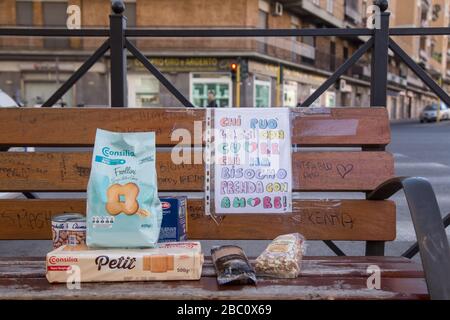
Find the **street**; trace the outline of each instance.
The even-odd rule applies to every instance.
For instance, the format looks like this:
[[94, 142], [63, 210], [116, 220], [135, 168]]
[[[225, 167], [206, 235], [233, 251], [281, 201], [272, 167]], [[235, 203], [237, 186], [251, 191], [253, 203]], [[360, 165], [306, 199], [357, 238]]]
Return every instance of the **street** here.
[[[396, 176], [419, 176], [429, 179], [436, 193], [442, 216], [450, 212], [450, 121], [443, 122], [438, 124], [434, 123], [420, 124], [417, 120], [392, 124], [392, 141], [388, 149], [395, 157]], [[397, 205], [397, 240], [386, 245], [386, 255], [399, 255], [415, 241], [415, 234], [407, 206], [402, 191], [393, 197]], [[27, 241], [24, 247], [24, 241], [1, 241], [0, 256], [25, 255], [45, 255], [51, 246], [51, 241]], [[242, 246], [249, 256], [258, 255], [267, 245], [268, 241], [234, 241], [238, 245]], [[336, 242], [347, 255], [363, 255], [365, 246], [363, 242]], [[308, 241], [307, 255], [328, 255], [333, 254], [321, 241]], [[300, 197], [311, 198], [331, 198], [332, 194], [317, 193], [313, 194], [301, 194]], [[204, 251], [207, 255], [212, 245], [221, 244], [216, 241], [203, 241]], [[344, 195], [348, 198], [363, 198], [361, 193]], [[446, 233], [450, 236], [450, 227]]]

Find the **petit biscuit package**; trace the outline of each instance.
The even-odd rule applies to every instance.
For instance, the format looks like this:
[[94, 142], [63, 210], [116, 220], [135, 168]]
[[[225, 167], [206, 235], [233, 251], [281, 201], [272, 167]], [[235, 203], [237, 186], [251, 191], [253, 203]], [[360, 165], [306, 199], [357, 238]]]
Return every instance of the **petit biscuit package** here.
[[159, 243], [156, 248], [138, 249], [89, 249], [82, 247], [78, 250], [74, 250], [74, 247], [63, 246], [47, 254], [46, 265], [46, 277], [50, 283], [64, 283], [69, 279], [74, 279], [75, 274], [78, 273], [80, 282], [103, 282], [126, 281], [199, 280], [202, 272], [203, 257], [200, 242], [177, 242], [175, 243]]
[[154, 247], [158, 240], [162, 217], [161, 204], [157, 195], [156, 159], [155, 132], [123, 133], [112, 132], [97, 129], [92, 161], [92, 166], [87, 193], [87, 245], [91, 247], [113, 247], [117, 248], [130, 247]]

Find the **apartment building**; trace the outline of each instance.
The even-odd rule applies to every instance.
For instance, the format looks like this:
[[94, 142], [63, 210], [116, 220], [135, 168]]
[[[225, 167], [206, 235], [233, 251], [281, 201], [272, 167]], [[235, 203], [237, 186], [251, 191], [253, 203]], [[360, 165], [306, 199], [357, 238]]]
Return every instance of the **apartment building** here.
[[[395, 57], [390, 57], [391, 68], [387, 78], [394, 82], [400, 83], [400, 90], [396, 90], [390, 93], [388, 100], [388, 108], [390, 117], [394, 119], [411, 118], [417, 118], [422, 109], [427, 105], [433, 103], [437, 103], [437, 99], [407, 67]], [[391, 15], [390, 25], [394, 27], [440, 27], [449, 26], [449, 0], [391, 0], [389, 4]], [[447, 74], [448, 36], [409, 36], [407, 37], [394, 37], [395, 41], [420, 65], [438, 82], [442, 81], [444, 88], [450, 79]]]
[[[311, 37], [292, 38], [207, 38], [133, 39], [134, 44], [198, 107], [206, 106], [208, 91], [215, 94], [217, 104], [222, 107], [245, 106], [269, 107], [282, 106], [295, 107], [310, 95], [341, 64], [364, 42], [365, 38]], [[128, 27], [167, 28], [294, 28], [359, 27], [364, 26], [367, 6], [371, 4], [371, 0], [305, 0], [301, 1], [281, 0], [277, 1], [255, 0], [164, 0], [125, 1]], [[39, 105], [101, 44], [102, 39], [57, 39], [0, 38], [0, 88], [27, 105]], [[39, 1], [21, 0], [1, 0], [0, 5], [0, 25], [31, 27], [35, 26], [62, 27], [66, 25], [67, 5], [76, 4], [81, 8], [81, 27], [107, 27], [110, 10], [110, 0], [43, 0]], [[435, 99], [397, 58], [390, 57], [388, 109], [392, 118], [416, 116], [424, 105]], [[315, 104], [327, 106], [370, 106], [370, 56], [365, 56], [334, 86], [329, 89]], [[180, 105], [136, 59], [128, 57], [128, 98], [130, 107], [174, 107]], [[64, 105], [109, 105], [109, 59], [107, 55], [95, 65], [63, 99]], [[392, 12], [391, 24], [412, 26], [422, 23], [422, 7], [415, 7], [413, 22], [406, 21], [412, 14], [405, 13], [402, 3], [429, 1], [398, 0], [389, 4]], [[441, 74], [447, 76], [447, 53], [448, 41], [437, 37], [434, 41], [434, 51], [426, 52], [429, 59], [438, 59], [436, 52], [445, 52], [445, 59], [441, 59]], [[403, 38], [401, 44], [415, 60], [420, 61], [420, 41]], [[448, 0], [434, 0], [443, 3], [438, 18], [430, 23], [448, 23]], [[239, 63], [241, 79], [238, 84], [231, 69], [232, 63]], [[427, 11], [433, 12], [434, 4], [429, 4]], [[407, 81], [416, 81], [413, 86]], [[436, 68], [436, 63], [429, 63]]]

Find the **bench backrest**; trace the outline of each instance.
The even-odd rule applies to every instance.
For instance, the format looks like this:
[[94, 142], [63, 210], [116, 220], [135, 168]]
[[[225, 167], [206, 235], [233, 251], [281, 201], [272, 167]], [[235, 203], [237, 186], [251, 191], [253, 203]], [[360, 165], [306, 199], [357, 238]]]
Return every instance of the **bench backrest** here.
[[[344, 200], [340, 199], [294, 200], [294, 213], [285, 215], [240, 215], [226, 216], [219, 226], [205, 216], [201, 193], [204, 187], [204, 168], [202, 164], [188, 164], [176, 165], [171, 162], [170, 149], [159, 148], [157, 154], [158, 187], [160, 192], [195, 192], [200, 193], [188, 201], [188, 238], [193, 239], [271, 239], [280, 234], [299, 231], [312, 240], [373, 240], [386, 241], [395, 239], [395, 204], [391, 201]], [[295, 192], [367, 192], [394, 175], [394, 161], [392, 155], [383, 149], [390, 141], [390, 131], [386, 108], [327, 108], [323, 109], [294, 109], [292, 143], [299, 146], [293, 154], [293, 184]], [[205, 109], [133, 109], [71, 108], [61, 109], [16, 108], [0, 110], [0, 147], [32, 146], [39, 147], [80, 147], [93, 146], [96, 127], [116, 131], [155, 131], [157, 135], [157, 147], [169, 147], [178, 143], [171, 140], [172, 131], [183, 128], [193, 133], [194, 121], [205, 121]], [[73, 151], [61, 152], [58, 148], [58, 152], [0, 152], [0, 192], [85, 192], [90, 170], [91, 152]], [[50, 222], [52, 215], [64, 212], [85, 212], [85, 199], [15, 199], [0, 201], [0, 239], [51, 239]]]

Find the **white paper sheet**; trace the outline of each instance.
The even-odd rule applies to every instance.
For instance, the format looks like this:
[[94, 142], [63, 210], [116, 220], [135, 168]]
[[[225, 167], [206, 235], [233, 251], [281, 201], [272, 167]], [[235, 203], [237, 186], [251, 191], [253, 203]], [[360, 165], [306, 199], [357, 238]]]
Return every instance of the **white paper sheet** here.
[[290, 110], [286, 108], [225, 108], [214, 110], [214, 196], [215, 212], [219, 214], [242, 213], [286, 213], [292, 211], [292, 180]]

